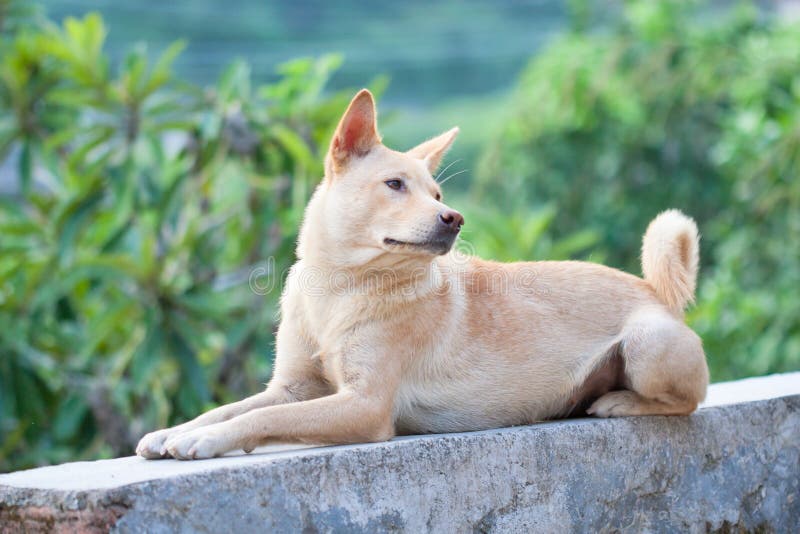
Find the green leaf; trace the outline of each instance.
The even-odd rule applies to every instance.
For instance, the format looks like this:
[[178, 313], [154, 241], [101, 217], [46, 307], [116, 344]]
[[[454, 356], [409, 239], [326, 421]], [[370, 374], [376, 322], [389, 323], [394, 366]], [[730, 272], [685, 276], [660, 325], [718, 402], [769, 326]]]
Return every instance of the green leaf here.
[[83, 398], [75, 393], [67, 397], [61, 404], [54, 417], [53, 430], [53, 436], [58, 440], [65, 440], [72, 439], [78, 434], [81, 424], [88, 414], [88, 406]]
[[33, 169], [33, 162], [31, 142], [29, 140], [25, 140], [22, 144], [19, 160], [19, 172], [21, 187], [23, 194], [29, 194], [31, 189]]
[[60, 214], [57, 226], [60, 230], [58, 242], [58, 255], [60, 263], [63, 265], [70, 263], [74, 254], [77, 237], [80, 231], [86, 224], [93, 210], [99, 205], [103, 198], [103, 194], [100, 190], [95, 190], [82, 197], [77, 198], [70, 202], [67, 208]]
[[160, 56], [153, 67], [148, 81], [143, 92], [143, 96], [150, 95], [169, 81], [172, 75], [171, 69], [174, 62], [181, 53], [186, 47], [186, 42], [182, 40], [172, 43]]

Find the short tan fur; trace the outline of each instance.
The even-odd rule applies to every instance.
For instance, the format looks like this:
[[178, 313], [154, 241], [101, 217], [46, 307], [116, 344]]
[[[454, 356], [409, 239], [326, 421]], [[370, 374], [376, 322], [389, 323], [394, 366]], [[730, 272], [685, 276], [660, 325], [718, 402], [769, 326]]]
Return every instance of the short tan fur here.
[[655, 218], [644, 235], [642, 257], [644, 279], [593, 263], [541, 261], [504, 264], [461, 256], [451, 249], [464, 218], [442, 202], [440, 185], [432, 178], [459, 131], [455, 128], [406, 152], [393, 151], [380, 142], [373, 96], [364, 89], [355, 96], [335, 131], [325, 163], [325, 176], [307, 206], [297, 248], [298, 259], [286, 281], [282, 298], [274, 375], [265, 391], [239, 402], [217, 408], [185, 424], [145, 435], [136, 450], [143, 458], [207, 458], [272, 442], [346, 443], [387, 440], [399, 433], [467, 431], [530, 423], [584, 412], [600, 417], [658, 414], [679, 415], [692, 413], [705, 396], [709, 376], [700, 338], [684, 324], [683, 309], [693, 299], [699, 254], [697, 228], [693, 221], [674, 209]]

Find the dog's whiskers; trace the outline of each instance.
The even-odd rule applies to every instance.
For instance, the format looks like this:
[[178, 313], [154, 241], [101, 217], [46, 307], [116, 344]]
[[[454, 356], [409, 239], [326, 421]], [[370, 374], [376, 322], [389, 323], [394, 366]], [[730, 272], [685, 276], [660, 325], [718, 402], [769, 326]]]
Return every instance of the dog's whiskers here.
[[437, 174], [437, 175], [435, 179], [438, 183], [439, 178], [452, 166], [462, 160], [461, 159], [461, 158], [455, 160], [449, 164]]
[[445, 183], [450, 179], [458, 175], [468, 171], [470, 169], [466, 169], [459, 171], [452, 174], [448, 176], [440, 182], [438, 183], [441, 185]]

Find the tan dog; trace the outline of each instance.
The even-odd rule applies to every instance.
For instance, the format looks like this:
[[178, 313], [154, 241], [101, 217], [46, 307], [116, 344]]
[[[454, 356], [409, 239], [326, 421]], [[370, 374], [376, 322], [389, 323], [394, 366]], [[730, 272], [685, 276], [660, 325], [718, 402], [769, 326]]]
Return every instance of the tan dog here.
[[503, 264], [462, 257], [450, 251], [464, 218], [442, 203], [440, 187], [432, 176], [457, 134], [456, 128], [403, 153], [381, 145], [372, 95], [363, 89], [352, 101], [335, 132], [326, 161], [325, 177], [308, 204], [297, 250], [298, 259], [285, 283], [273, 379], [263, 393], [213, 410], [185, 424], [145, 435], [136, 450], [142, 457], [206, 458], [275, 441], [342, 443], [388, 440], [398, 433], [458, 432], [523, 424], [585, 412], [601, 417], [658, 414], [690, 414], [704, 398], [709, 374], [699, 337], [683, 323], [683, 308], [693, 298], [698, 260], [698, 234], [694, 222], [677, 211], [662, 212], [649, 226], [643, 241], [643, 279], [596, 264], [576, 262], [536, 262]]

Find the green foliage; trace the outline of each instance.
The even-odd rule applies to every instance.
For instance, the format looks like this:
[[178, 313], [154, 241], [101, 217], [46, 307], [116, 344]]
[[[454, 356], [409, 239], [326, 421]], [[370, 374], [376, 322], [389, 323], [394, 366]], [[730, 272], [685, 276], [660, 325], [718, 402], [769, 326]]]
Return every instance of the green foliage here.
[[[14, 161], [19, 193], [0, 197], [0, 471], [46, 463], [130, 453], [137, 438], [147, 430], [182, 421], [207, 408], [257, 390], [269, 376], [280, 276], [289, 265], [303, 207], [320, 174], [324, 146], [351, 92], [325, 96], [326, 81], [341, 62], [334, 56], [281, 65], [275, 83], [257, 86], [245, 61], [232, 62], [212, 87], [196, 87], [175, 77], [172, 66], [184, 46], [177, 42], [155, 56], [142, 45], [131, 48], [118, 65], [108, 60], [105, 23], [95, 14], [56, 25], [46, 21], [29, 1], [0, 0], [0, 161]], [[648, 221], [660, 210], [676, 206], [698, 218], [703, 236], [703, 264], [697, 304], [688, 319], [704, 338], [715, 380], [800, 368], [800, 168], [800, 30], [741, 8], [723, 22], [684, 2], [663, 0], [626, 2], [619, 21], [606, 30], [590, 32], [591, 3], [572, 0], [574, 28], [531, 62], [502, 114], [494, 106], [469, 115], [487, 132], [500, 132], [485, 154], [470, 198], [449, 200], [466, 214], [463, 248], [497, 260], [589, 258], [637, 271], [640, 237]], [[439, 111], [460, 117], [467, 105], [456, 103]], [[259, 273], [257, 292], [249, 284], [253, 273]]]
[[[800, 134], [800, 28], [769, 19], [744, 5], [720, 20], [684, 1], [628, 1], [618, 23], [608, 32], [585, 33], [583, 21], [534, 59], [522, 75], [513, 101], [514, 115], [483, 157], [475, 194], [508, 204], [514, 213], [545, 201], [558, 207], [551, 230], [556, 237], [589, 228], [598, 230], [611, 262], [637, 273], [640, 239], [648, 221], [664, 208], [677, 207], [697, 218], [703, 237], [703, 257], [698, 304], [688, 317], [705, 341], [714, 380], [800, 368], [800, 302], [796, 297], [800, 281]], [[577, 3], [584, 18], [586, 3]]]
[[[599, 238], [598, 233], [591, 229], [585, 229], [556, 240], [552, 236], [552, 224], [558, 210], [552, 205], [547, 205], [540, 208], [506, 213], [499, 210], [483, 206], [465, 199], [465, 202], [455, 202], [469, 223], [462, 230], [459, 248], [465, 253], [497, 261], [509, 262], [534, 259], [565, 260], [575, 257], [597, 245]], [[604, 256], [598, 253], [591, 260], [604, 262]]]
[[[327, 140], [350, 94], [322, 97], [325, 82], [339, 63], [338, 57], [294, 61], [280, 67], [280, 80], [270, 85], [254, 87], [247, 63], [233, 62], [213, 87], [202, 90], [174, 78], [171, 67], [184, 45], [175, 43], [153, 59], [144, 46], [134, 47], [116, 67], [103, 52], [107, 30], [98, 14], [67, 20], [59, 27], [32, 17], [15, 19], [15, 29], [0, 38], [0, 156], [16, 159], [21, 194], [0, 201], [0, 470], [87, 457], [129, 453], [143, 431], [192, 417], [205, 408], [255, 390], [269, 375], [279, 277], [292, 261], [298, 221], [308, 195], [322, 173], [320, 145]], [[257, 266], [276, 289], [262, 296], [250, 289], [249, 276]]]

